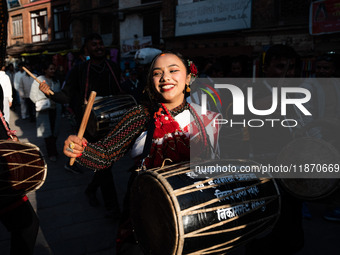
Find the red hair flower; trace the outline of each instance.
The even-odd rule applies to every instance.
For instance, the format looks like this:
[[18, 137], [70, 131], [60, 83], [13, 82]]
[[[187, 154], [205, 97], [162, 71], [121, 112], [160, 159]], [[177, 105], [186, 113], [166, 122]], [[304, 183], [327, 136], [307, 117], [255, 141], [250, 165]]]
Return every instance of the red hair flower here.
[[192, 77], [196, 77], [198, 73], [198, 72], [197, 68], [193, 62], [194, 61], [189, 61], [188, 59], [188, 63], [190, 71]]

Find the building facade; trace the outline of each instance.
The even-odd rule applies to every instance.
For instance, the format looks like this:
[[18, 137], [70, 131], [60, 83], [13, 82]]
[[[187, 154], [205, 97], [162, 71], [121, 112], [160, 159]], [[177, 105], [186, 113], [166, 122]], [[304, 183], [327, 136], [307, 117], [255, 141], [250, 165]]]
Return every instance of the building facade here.
[[100, 0], [96, 1], [88, 0], [14, 0], [8, 0], [8, 11], [9, 12], [7, 54], [12, 57], [29, 56], [37, 54], [46, 53], [55, 54], [53, 53], [64, 52], [80, 49], [84, 38], [87, 34], [95, 32], [101, 34], [107, 47], [119, 47], [118, 30], [117, 15], [118, 1], [110, 0]]
[[241, 54], [253, 57], [265, 50], [270, 44], [286, 44], [292, 46], [302, 56], [307, 58], [318, 53], [330, 51], [340, 52], [340, 41], [338, 31], [314, 34], [310, 32], [314, 22], [310, 17], [310, 11], [313, 4], [319, 4], [316, 14], [319, 20], [324, 20], [332, 13], [326, 13], [324, 6], [333, 5], [331, 12], [339, 14], [339, 0], [326, 0], [322, 1], [304, 0], [164, 0], [75, 0], [68, 1], [61, 0], [9, 0], [9, 23], [8, 54], [15, 56], [22, 54], [49, 51], [54, 52], [72, 49], [80, 49], [85, 35], [95, 31], [102, 35], [106, 46], [118, 50], [122, 59], [132, 59], [137, 49], [145, 47], [151, 47], [178, 51], [191, 58], [196, 57], [204, 60], [224, 56], [236, 56]]
[[23, 54], [33, 54], [38, 52], [59, 51], [69, 49], [71, 45], [70, 42], [71, 35], [70, 28], [69, 1], [65, 0], [59, 0], [55, 1], [47, 0], [36, 1], [32, 0], [21, 0], [13, 1], [8, 1], [9, 22], [8, 23], [8, 33], [7, 54], [11, 56], [17, 57]]

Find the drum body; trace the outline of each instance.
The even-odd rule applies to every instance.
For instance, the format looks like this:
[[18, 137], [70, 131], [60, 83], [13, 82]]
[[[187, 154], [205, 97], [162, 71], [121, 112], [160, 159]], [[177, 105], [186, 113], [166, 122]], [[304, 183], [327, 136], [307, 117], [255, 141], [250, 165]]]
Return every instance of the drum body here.
[[24, 143], [5, 140], [0, 140], [0, 198], [6, 198], [24, 195], [32, 191], [39, 189], [43, 184], [46, 178], [47, 170], [47, 166], [38, 147], [29, 143]]
[[95, 100], [89, 119], [87, 126], [87, 132], [94, 137], [102, 137], [114, 127], [120, 120], [126, 111], [137, 104], [133, 96], [127, 94], [125, 95], [108, 96], [101, 98]]
[[[324, 140], [311, 137], [300, 137], [287, 144], [282, 150], [278, 156], [277, 160], [277, 164], [288, 165], [295, 165], [297, 166], [306, 164], [309, 165], [313, 164], [316, 165], [323, 165], [340, 164], [340, 153], [332, 144]], [[294, 196], [300, 199], [307, 200], [322, 200], [339, 191], [340, 183], [340, 179], [336, 178], [306, 178], [313, 173], [305, 172], [299, 175], [298, 178], [292, 178], [280, 179], [281, 186]]]
[[[273, 227], [279, 215], [280, 207], [280, 200], [278, 188], [274, 180], [266, 178], [260, 179], [253, 174], [243, 174], [239, 173], [222, 175], [215, 177], [197, 176], [193, 169], [189, 169], [191, 163], [187, 162], [157, 169], [150, 170], [137, 176], [132, 187], [131, 200], [131, 215], [137, 239], [147, 254], [219, 254], [224, 253], [237, 246], [243, 244]], [[237, 160], [220, 162], [221, 165], [230, 164], [234, 165], [255, 164], [255, 162]]]

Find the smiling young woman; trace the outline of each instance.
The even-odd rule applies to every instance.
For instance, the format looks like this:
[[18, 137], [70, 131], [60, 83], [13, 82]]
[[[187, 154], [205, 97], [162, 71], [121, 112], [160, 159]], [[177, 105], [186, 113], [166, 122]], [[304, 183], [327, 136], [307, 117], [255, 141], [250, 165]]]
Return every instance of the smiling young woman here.
[[[190, 153], [194, 150], [197, 157], [204, 158], [216, 152], [217, 144], [218, 128], [212, 131], [210, 123], [217, 115], [211, 114], [204, 119], [199, 116], [193, 106], [186, 102], [191, 76], [197, 74], [192, 67], [192, 62], [184, 60], [180, 54], [165, 52], [156, 56], [150, 66], [147, 85], [145, 89], [151, 99], [149, 103], [135, 106], [128, 110], [121, 120], [107, 136], [95, 143], [87, 143], [86, 139], [81, 140], [76, 136], [69, 136], [65, 142], [64, 149], [65, 156], [76, 158], [77, 162], [91, 169], [99, 171], [108, 167], [128, 153], [135, 159], [136, 167], [141, 167], [145, 169], [150, 169], [162, 166], [166, 159], [170, 159], [171, 164], [190, 161]], [[124, 216], [129, 219], [129, 213], [126, 207]], [[132, 180], [137, 174], [136, 170], [132, 175]]]
[[166, 107], [170, 110], [183, 103], [184, 99], [184, 94], [185, 86], [189, 84], [191, 76], [190, 73], [188, 75], [187, 69], [185, 65], [178, 56], [170, 53], [166, 54], [163, 53], [158, 57], [154, 63], [152, 72], [152, 76], [155, 92], [159, 94]]
[[[204, 124], [194, 108], [185, 101], [186, 89], [190, 83], [191, 76], [198, 73], [191, 74], [191, 70], [197, 70], [189, 67], [188, 63], [193, 63], [185, 60], [181, 55], [170, 52], [165, 52], [156, 56], [152, 62], [149, 70], [146, 90], [149, 95], [151, 103], [144, 105], [139, 105], [129, 109], [118, 125], [105, 137], [101, 140], [95, 143], [89, 143], [85, 148], [82, 144], [87, 144], [86, 138], [82, 141], [75, 136], [69, 136], [65, 142], [64, 151], [65, 155], [71, 157], [78, 157], [76, 162], [96, 170], [110, 166], [128, 152], [130, 152], [133, 158], [137, 159], [138, 165], [140, 160], [144, 162], [146, 168], [157, 167], [161, 166], [165, 158], [169, 158], [175, 163], [190, 160], [190, 139], [195, 136], [195, 142], [203, 145], [198, 147], [202, 149], [197, 155], [206, 155], [211, 153], [210, 141], [215, 139], [213, 138], [214, 134], [207, 134]], [[151, 138], [152, 142], [148, 144], [149, 148], [144, 149], [147, 133]], [[76, 146], [70, 150], [69, 145], [72, 141]]]

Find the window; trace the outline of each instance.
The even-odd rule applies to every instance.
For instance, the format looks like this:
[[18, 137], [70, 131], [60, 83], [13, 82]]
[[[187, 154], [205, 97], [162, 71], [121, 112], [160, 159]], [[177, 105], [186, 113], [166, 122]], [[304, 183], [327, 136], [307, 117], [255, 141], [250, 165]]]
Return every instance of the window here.
[[54, 27], [54, 37], [56, 40], [61, 39], [65, 39], [69, 38], [70, 33], [69, 24], [70, 24], [69, 17], [69, 7], [67, 6], [60, 6], [53, 9]]
[[31, 13], [31, 17], [32, 35], [32, 42], [47, 41], [48, 39], [48, 25], [47, 10], [46, 9], [37, 11]]
[[8, 9], [9, 9], [21, 6], [20, 1], [18, 0], [9, 0], [7, 1], [8, 5]]
[[23, 35], [23, 28], [22, 19], [22, 15], [16, 15], [18, 16], [13, 16], [12, 19], [12, 36], [15, 37], [22, 37]]

